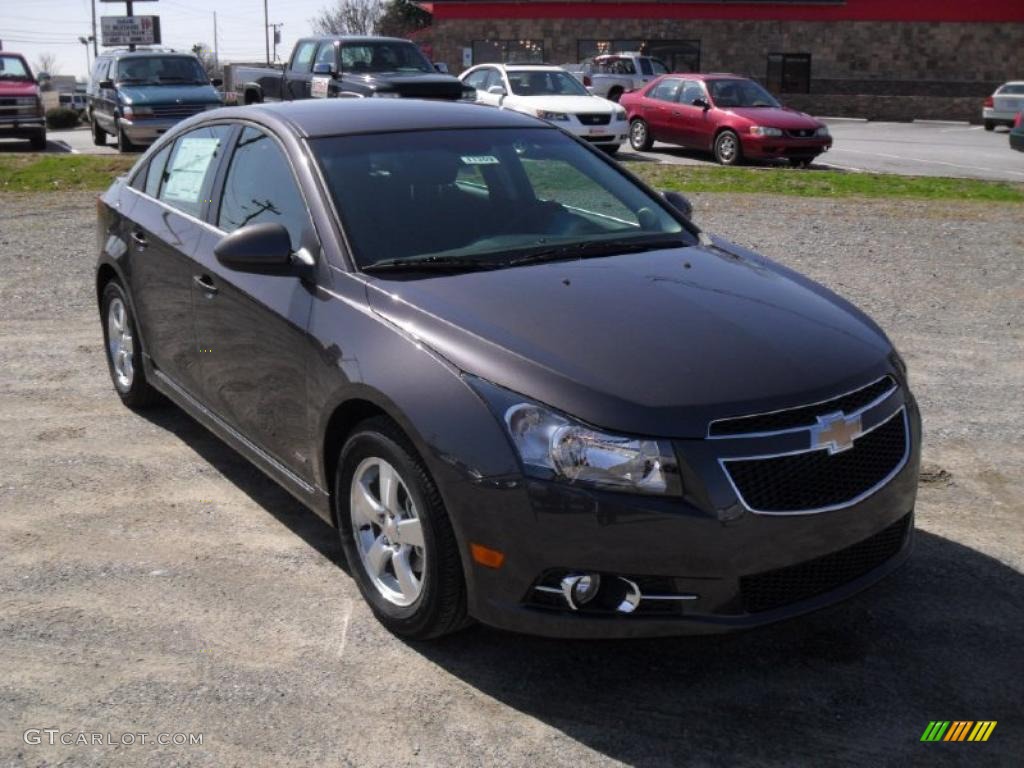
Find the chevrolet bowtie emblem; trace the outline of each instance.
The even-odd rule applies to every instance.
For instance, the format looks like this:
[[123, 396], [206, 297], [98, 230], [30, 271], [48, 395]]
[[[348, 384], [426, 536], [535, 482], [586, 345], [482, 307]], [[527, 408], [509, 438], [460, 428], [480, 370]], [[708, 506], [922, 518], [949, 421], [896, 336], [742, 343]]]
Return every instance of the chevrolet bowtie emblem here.
[[862, 427], [860, 415], [848, 417], [842, 411], [817, 417], [817, 424], [811, 428], [811, 448], [827, 448], [829, 454], [838, 453], [852, 448], [856, 439], [862, 435]]

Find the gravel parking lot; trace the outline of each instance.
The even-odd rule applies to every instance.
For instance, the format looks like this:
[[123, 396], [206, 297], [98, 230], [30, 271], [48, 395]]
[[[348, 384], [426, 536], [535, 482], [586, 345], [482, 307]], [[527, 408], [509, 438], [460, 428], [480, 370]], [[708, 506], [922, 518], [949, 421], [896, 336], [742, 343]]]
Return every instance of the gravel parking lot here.
[[[0, 765], [349, 765], [368, 766], [795, 765], [1009, 765], [1023, 754], [1021, 639], [1024, 633], [1024, 234], [1021, 206], [714, 196], [695, 198], [697, 222], [810, 274], [864, 307], [887, 329], [907, 359], [924, 415], [926, 435], [916, 551], [907, 567], [875, 589], [825, 613], [739, 635], [635, 642], [561, 642], [512, 635], [477, 627], [435, 644], [408, 644], [389, 635], [374, 621], [348, 576], [332, 530], [172, 406], [137, 416], [120, 405], [109, 384], [92, 286], [95, 208], [91, 193], [0, 198], [0, 650]], [[1000, 721], [987, 744], [919, 743], [927, 723], [935, 719]], [[26, 728], [136, 736], [132, 745], [26, 745]], [[202, 745], [163, 746], [152, 743], [159, 733], [202, 734]]]

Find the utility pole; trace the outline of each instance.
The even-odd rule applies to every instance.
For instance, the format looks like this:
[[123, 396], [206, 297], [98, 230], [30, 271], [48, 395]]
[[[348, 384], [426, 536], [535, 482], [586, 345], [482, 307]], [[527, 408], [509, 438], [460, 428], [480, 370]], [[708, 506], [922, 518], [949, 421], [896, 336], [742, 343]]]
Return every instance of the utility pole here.
[[263, 0], [264, 8], [265, 35], [266, 53], [266, 65], [270, 66], [271, 62], [270, 55], [269, 29], [268, 0]]
[[273, 29], [273, 52], [272, 59], [276, 64], [277, 58], [276, 48], [281, 39], [280, 28], [283, 27], [283, 23], [276, 23], [268, 25]]
[[91, 0], [92, 24], [92, 34], [93, 54], [94, 58], [98, 55], [98, 51], [96, 19], [96, 0]]
[[[127, 17], [133, 17], [133, 0], [126, 0], [126, 5]], [[136, 51], [136, 46], [133, 44], [129, 44], [129, 51], [132, 52]]]
[[217, 16], [216, 11], [213, 11], [213, 27], [214, 31], [213, 35], [214, 47], [214, 63], [215, 69], [219, 69], [219, 52], [218, 39]]

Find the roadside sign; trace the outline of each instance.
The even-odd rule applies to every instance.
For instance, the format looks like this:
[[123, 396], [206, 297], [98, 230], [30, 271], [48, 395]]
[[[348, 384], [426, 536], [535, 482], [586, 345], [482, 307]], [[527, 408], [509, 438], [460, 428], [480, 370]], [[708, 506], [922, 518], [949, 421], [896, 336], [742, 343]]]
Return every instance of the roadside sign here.
[[101, 20], [101, 45], [106, 46], [139, 45], [157, 45], [161, 43], [160, 20], [159, 16], [103, 16]]

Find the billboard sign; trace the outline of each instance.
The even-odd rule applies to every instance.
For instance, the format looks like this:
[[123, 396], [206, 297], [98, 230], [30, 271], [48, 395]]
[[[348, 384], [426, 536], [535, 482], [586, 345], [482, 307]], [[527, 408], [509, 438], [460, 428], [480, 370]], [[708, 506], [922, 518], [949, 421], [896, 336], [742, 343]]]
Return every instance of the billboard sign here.
[[161, 44], [160, 21], [158, 16], [103, 16], [101, 20], [101, 45], [106, 46], [143, 45], [157, 45]]

